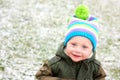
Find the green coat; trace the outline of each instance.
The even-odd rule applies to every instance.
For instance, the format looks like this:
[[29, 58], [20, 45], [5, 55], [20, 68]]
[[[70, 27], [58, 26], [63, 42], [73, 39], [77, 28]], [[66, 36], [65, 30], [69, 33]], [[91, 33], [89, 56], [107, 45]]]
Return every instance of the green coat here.
[[[48, 68], [51, 72], [51, 74], [46, 76], [47, 75], [40, 74], [36, 74], [36, 76], [39, 80], [105, 80], [105, 77], [106, 75], [103, 69], [100, 64], [100, 62], [95, 59], [95, 53], [92, 54], [94, 55], [90, 58], [86, 60], [78, 62], [77, 63], [72, 61], [64, 52], [64, 48], [63, 43], [59, 48], [56, 54], [56, 56], [51, 59], [48, 63]], [[43, 75], [45, 77], [42, 79]], [[37, 73], [42, 71], [40, 70]], [[51, 79], [54, 78], [56, 79]]]

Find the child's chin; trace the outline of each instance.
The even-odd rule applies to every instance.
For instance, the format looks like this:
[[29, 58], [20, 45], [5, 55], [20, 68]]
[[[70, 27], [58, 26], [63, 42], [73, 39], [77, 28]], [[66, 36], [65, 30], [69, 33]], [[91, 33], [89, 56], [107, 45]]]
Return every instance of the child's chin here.
[[72, 58], [73, 62], [78, 62], [83, 60], [77, 59], [73, 59]]

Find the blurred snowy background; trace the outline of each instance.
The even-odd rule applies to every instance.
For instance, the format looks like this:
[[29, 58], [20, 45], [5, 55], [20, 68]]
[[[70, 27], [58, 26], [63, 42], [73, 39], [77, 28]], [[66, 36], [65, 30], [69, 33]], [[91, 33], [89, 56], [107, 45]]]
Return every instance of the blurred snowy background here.
[[55, 53], [60, 43], [63, 41], [66, 28], [67, 24], [67, 21], [68, 17], [73, 15], [75, 7], [82, 3], [88, 5], [91, 12], [90, 13], [95, 16], [99, 18], [100, 22], [100, 28], [99, 26], [100, 33], [98, 46], [97, 51], [97, 59], [101, 61], [104, 68], [107, 74], [106, 80], [120, 80], [120, 25], [120, 0], [0, 0], [0, 80], [35, 80], [34, 76], [36, 72], [42, 64], [46, 59], [50, 59]]

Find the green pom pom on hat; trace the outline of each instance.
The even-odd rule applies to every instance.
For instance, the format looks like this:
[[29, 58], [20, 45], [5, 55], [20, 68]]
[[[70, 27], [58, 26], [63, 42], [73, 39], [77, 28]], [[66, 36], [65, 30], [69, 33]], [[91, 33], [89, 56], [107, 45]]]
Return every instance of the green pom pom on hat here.
[[87, 6], [83, 5], [78, 5], [80, 6], [76, 7], [75, 12], [75, 17], [77, 17], [77, 18], [85, 20], [88, 19], [89, 15], [89, 10]]

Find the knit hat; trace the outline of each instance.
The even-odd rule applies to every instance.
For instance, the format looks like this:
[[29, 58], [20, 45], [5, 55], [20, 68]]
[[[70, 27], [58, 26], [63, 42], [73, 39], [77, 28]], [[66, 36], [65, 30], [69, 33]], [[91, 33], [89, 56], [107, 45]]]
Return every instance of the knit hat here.
[[75, 11], [75, 16], [70, 17], [69, 23], [67, 29], [67, 31], [65, 37], [64, 44], [66, 47], [67, 42], [72, 38], [76, 36], [80, 36], [88, 38], [91, 42], [93, 46], [93, 50], [95, 50], [97, 45], [98, 39], [98, 24], [97, 23], [98, 19], [94, 17], [89, 15], [89, 11], [87, 7], [85, 5], [81, 5], [77, 7]]

